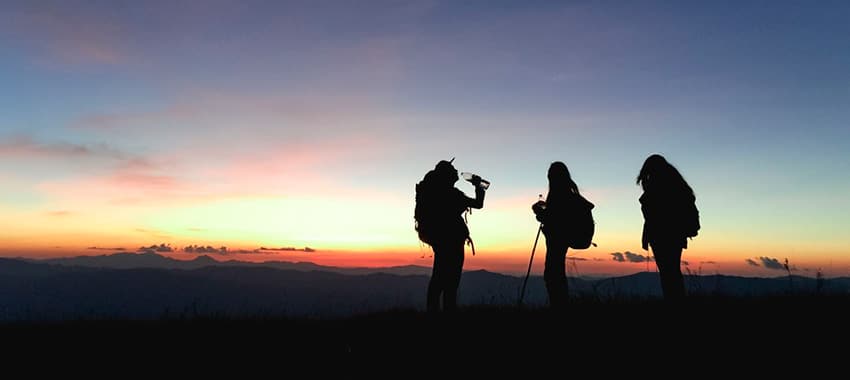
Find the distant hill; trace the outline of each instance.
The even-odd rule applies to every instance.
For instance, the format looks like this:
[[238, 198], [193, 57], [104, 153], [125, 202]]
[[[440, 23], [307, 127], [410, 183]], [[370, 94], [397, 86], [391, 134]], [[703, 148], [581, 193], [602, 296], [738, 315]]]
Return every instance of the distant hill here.
[[100, 268], [125, 269], [140, 268], [177, 269], [197, 269], [209, 266], [269, 267], [279, 269], [305, 271], [325, 271], [345, 274], [358, 275], [377, 273], [385, 273], [401, 275], [430, 275], [431, 268], [413, 265], [375, 268], [361, 267], [340, 267], [324, 266], [309, 262], [270, 261], [257, 263], [234, 260], [219, 261], [207, 255], [199, 256], [192, 260], [180, 260], [154, 253], [138, 253], [121, 252], [112, 254], [38, 260], [29, 260], [32, 262], [53, 264], [65, 266], [74, 266]]
[[[294, 317], [341, 317], [387, 310], [421, 310], [425, 303], [425, 294], [429, 276], [420, 274], [395, 274], [364, 270], [365, 274], [346, 274], [333, 271], [282, 269], [267, 265], [240, 263], [218, 265], [204, 258], [183, 262], [160, 256], [131, 254], [138, 257], [112, 255], [90, 259], [73, 258], [38, 262], [0, 258], [0, 320], [127, 319], [173, 319], [203, 317], [253, 318], [289, 316]], [[691, 293], [696, 295], [745, 297], [792, 294], [815, 294], [818, 290], [817, 280], [803, 277], [753, 278], [715, 275], [685, 278]], [[569, 278], [571, 294], [579, 299], [607, 302], [622, 300], [629, 302], [658, 297], [660, 289], [657, 273], [644, 272], [632, 275], [598, 280]], [[465, 272], [462, 278], [459, 302], [463, 305], [515, 306], [523, 278], [479, 270]], [[532, 307], [545, 305], [546, 293], [542, 278], [534, 276], [529, 282], [525, 301]], [[850, 278], [840, 278], [821, 281], [820, 292], [847, 294], [850, 289]], [[145, 268], [117, 269], [107, 267], [104, 263], [128, 266], [131, 262], [152, 266]], [[288, 263], [302, 269], [320, 266]], [[184, 265], [190, 269], [174, 269], [168, 265]], [[72, 265], [68, 263], [87, 263], [92, 266]]]
[[0, 320], [125, 319], [186, 318], [204, 316], [252, 317], [263, 316], [327, 317], [344, 316], [396, 308], [414, 309], [423, 303], [428, 277], [421, 275], [402, 276], [382, 273], [350, 275], [325, 271], [286, 270], [260, 266], [239, 266], [217, 265], [193, 269], [171, 269], [149, 268], [119, 269], [70, 266], [1, 259], [0, 264]]

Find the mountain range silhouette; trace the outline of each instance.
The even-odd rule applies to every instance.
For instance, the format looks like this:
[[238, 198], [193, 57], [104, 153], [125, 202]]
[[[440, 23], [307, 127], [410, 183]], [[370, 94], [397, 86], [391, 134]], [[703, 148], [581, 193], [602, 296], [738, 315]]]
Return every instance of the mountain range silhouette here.
[[[328, 318], [347, 317], [390, 310], [420, 310], [424, 304], [424, 290], [429, 279], [427, 267], [409, 266], [382, 268], [349, 268], [327, 267], [309, 263], [268, 262], [259, 264], [234, 261], [219, 262], [204, 255], [190, 261], [181, 261], [155, 254], [120, 254], [43, 260], [0, 259], [0, 321], [70, 320], [77, 319], [160, 319], [210, 317], [244, 318], [267, 317], [303, 317]], [[719, 275], [705, 276], [690, 276], [685, 280], [691, 292], [698, 295], [742, 297], [816, 293], [845, 294], [850, 290], [850, 277], [821, 280], [805, 277], [754, 278]], [[626, 276], [601, 279], [569, 278], [574, 297], [607, 300], [642, 300], [661, 297], [656, 273], [643, 272]], [[479, 270], [465, 272], [462, 278], [460, 300], [461, 306], [512, 306], [516, 302], [522, 278]], [[526, 303], [533, 308], [546, 303], [545, 288], [541, 277], [532, 277], [527, 291]]]

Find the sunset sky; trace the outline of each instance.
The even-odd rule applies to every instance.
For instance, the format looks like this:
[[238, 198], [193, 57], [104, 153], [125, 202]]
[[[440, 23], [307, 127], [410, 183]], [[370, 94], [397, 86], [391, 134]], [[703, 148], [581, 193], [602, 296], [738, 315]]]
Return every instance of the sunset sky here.
[[[105, 253], [167, 243], [177, 251], [188, 245], [227, 246], [230, 252], [216, 259], [313, 261], [320, 264], [358, 266], [431, 264], [430, 250], [420, 245], [413, 229], [414, 184], [439, 160], [455, 157], [458, 170], [475, 172], [492, 182], [484, 207], [468, 216], [478, 255], [467, 255], [466, 267], [523, 274], [538, 226], [529, 207], [546, 188], [546, 169], [553, 160], [565, 161], [584, 195], [596, 204], [597, 248], [575, 252], [571, 274], [615, 274], [655, 268], [639, 256], [642, 221], [635, 178], [645, 157], [660, 152], [680, 170], [695, 190], [703, 228], [683, 256], [692, 272], [780, 276], [785, 257], [804, 276], [820, 269], [829, 276], [850, 274], [850, 3], [843, 1], [662, 2], [642, 1], [202, 1], [4, 1], [0, 14], [0, 256], [46, 257]], [[261, 247], [308, 247], [318, 251], [253, 251]], [[462, 181], [456, 185], [472, 196], [472, 185]], [[190, 254], [163, 252], [183, 259]]]

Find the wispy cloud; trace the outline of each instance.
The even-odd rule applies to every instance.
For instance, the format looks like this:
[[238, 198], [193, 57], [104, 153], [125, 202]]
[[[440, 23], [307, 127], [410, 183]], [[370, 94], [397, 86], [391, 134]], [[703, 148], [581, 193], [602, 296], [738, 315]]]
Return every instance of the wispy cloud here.
[[[111, 172], [100, 175], [49, 182], [47, 188], [59, 197], [87, 189], [80, 197], [88, 197], [97, 192], [97, 198], [118, 205], [135, 205], [147, 203], [167, 204], [186, 202], [202, 202], [207, 199], [240, 196], [268, 196], [314, 194], [315, 190], [339, 185], [333, 177], [338, 173], [351, 171], [351, 167], [368, 167], [400, 148], [392, 143], [392, 134], [385, 133], [390, 126], [384, 111], [355, 96], [338, 95], [327, 97], [315, 95], [294, 96], [212, 93], [177, 101], [173, 104], [151, 112], [135, 112], [86, 116], [74, 123], [74, 127], [96, 128], [111, 131], [103, 134], [104, 138], [127, 139], [137, 135], [142, 142], [162, 136], [170, 141], [169, 151], [150, 152], [146, 158], [122, 153]], [[316, 135], [317, 130], [326, 130], [325, 126], [336, 126], [332, 137]], [[198, 134], [199, 127], [210, 133]]]
[[763, 266], [768, 269], [779, 270], [785, 270], [785, 268], [783, 264], [778, 260], [774, 258], [767, 257], [761, 256], [763, 257], [758, 257], [758, 258], [762, 265]]
[[259, 248], [260, 251], [283, 252], [304, 252], [311, 253], [316, 252], [316, 250], [309, 247], [299, 248], [290, 247], [274, 248], [270, 248], [263, 247]]
[[745, 259], [745, 262], [750, 266], [759, 267], [763, 267], [767, 269], [784, 271], [787, 270], [797, 270], [796, 266], [790, 266], [786, 268], [785, 264], [779, 261], [778, 259], [764, 256], [762, 256], [755, 259], [749, 258]]
[[128, 155], [105, 144], [86, 145], [63, 142], [45, 142], [37, 141], [30, 137], [26, 136], [20, 136], [16, 137], [0, 139], [0, 157], [32, 157], [69, 159], [82, 158], [107, 158], [113, 160], [120, 161], [128, 159]]
[[174, 130], [174, 124], [192, 129], [194, 124], [205, 124], [214, 125], [225, 120], [231, 120], [249, 115], [251, 111], [266, 115], [256, 104], [242, 106], [239, 102], [239, 96], [229, 101], [227, 97], [212, 95], [202, 92], [186, 96], [185, 100], [177, 100], [169, 104], [154, 109], [113, 112], [102, 112], [83, 115], [70, 123], [69, 127], [73, 129], [88, 129], [106, 131], [126, 132], [134, 129], [142, 131], [169, 130]]
[[163, 243], [159, 245], [152, 245], [148, 247], [140, 247], [136, 252], [143, 253], [165, 253], [174, 252], [174, 249], [168, 244]]
[[[21, 155], [25, 154], [48, 158], [49, 165], [64, 165], [79, 159], [89, 159], [84, 170], [77, 166], [67, 171], [57, 179], [45, 178], [33, 185], [36, 189], [58, 201], [64, 201], [69, 204], [77, 204], [88, 201], [103, 204], [136, 204], [151, 200], [190, 198], [208, 193], [203, 185], [193, 185], [183, 178], [172, 174], [181, 169], [144, 157], [123, 152], [104, 145], [88, 146], [69, 144], [41, 144], [26, 140], [27, 144], [6, 145], [6, 155], [16, 154]], [[5, 150], [0, 145], [0, 157]]]
[[46, 213], [47, 215], [51, 217], [62, 218], [70, 216], [74, 215], [73, 214], [73, 212], [64, 210], [58, 210], [56, 211], [50, 211]]
[[[399, 50], [411, 44], [401, 38], [414, 22], [435, 7], [432, 1], [405, 2], [383, 1], [371, 6], [341, 3], [329, 7], [322, 2], [242, 2], [208, 0], [201, 2], [136, 2], [117, 4], [84, 1], [34, 2], [14, 2], [7, 4], [0, 16], [0, 30], [27, 42], [45, 61], [65, 65], [112, 65], [126, 63], [139, 63], [160, 65], [182, 58], [187, 52], [181, 50], [191, 48], [191, 56], [204, 57], [218, 53], [224, 61], [237, 53], [255, 58], [252, 63], [241, 62], [255, 69], [299, 61], [287, 56], [285, 62], [277, 53], [303, 47], [299, 54], [322, 57], [312, 62], [327, 70], [327, 76], [360, 74], [367, 81], [393, 80], [405, 62]], [[361, 33], [354, 27], [352, 33], [333, 33], [322, 25], [346, 25], [352, 28], [352, 21], [358, 25], [382, 25], [383, 33]], [[331, 43], [339, 37], [347, 43]], [[342, 68], [354, 72], [337, 74]]]
[[612, 256], [612, 260], [618, 262], [641, 263], [655, 260], [651, 256], [647, 256], [641, 255], [628, 251], [624, 252], [616, 252], [609, 254]]
[[256, 254], [263, 253], [267, 254], [272, 253], [297, 252], [312, 253], [317, 251], [309, 247], [299, 248], [290, 247], [274, 248], [269, 248], [263, 247], [251, 250], [245, 249], [230, 249], [224, 246], [218, 247], [199, 245], [191, 245], [183, 247], [181, 252], [197, 254], [214, 254], [221, 255], [244, 254]]
[[281, 138], [295, 131], [310, 132], [312, 128], [356, 125], [361, 128], [389, 127], [386, 110], [367, 97], [353, 93], [346, 94], [330, 90], [326, 93], [314, 94], [314, 89], [295, 95], [282, 95], [275, 93], [259, 93], [207, 91], [192, 91], [161, 107], [142, 111], [103, 112], [84, 115], [70, 123], [70, 128], [120, 132], [125, 133], [129, 131], [150, 133], [155, 131], [175, 133], [175, 128], [192, 131], [202, 126], [206, 129], [224, 128], [229, 130], [231, 125], [240, 125], [241, 132], [252, 131], [256, 133], [273, 134], [275, 130], [269, 130], [268, 125], [286, 125], [290, 127], [280, 132]]
[[647, 255], [640, 255], [627, 251], [623, 254], [625, 254], [627, 261], [634, 263], [641, 263], [650, 261], [654, 261], [654, 257]]
[[95, 196], [103, 200], [103, 193], [114, 189], [116, 193], [125, 194], [143, 190], [147, 193], [157, 190], [171, 190], [180, 186], [182, 182], [175, 177], [165, 174], [163, 166], [146, 158], [123, 151], [107, 144], [80, 144], [65, 142], [54, 142], [38, 141], [26, 135], [10, 138], [0, 139], [0, 158], [20, 160], [25, 163], [43, 163], [52, 168], [63, 168], [63, 178], [55, 181], [46, 178], [35, 185], [38, 189], [48, 193], [54, 193], [59, 198], [81, 196]]
[[121, 23], [115, 21], [115, 14], [109, 14], [105, 11], [83, 6], [65, 7], [63, 2], [30, 4], [22, 3], [0, 14], [0, 21], [3, 25], [0, 29], [13, 33], [20, 39], [29, 41], [41, 49], [40, 53], [46, 56], [38, 62], [48, 65], [100, 65], [122, 63], [128, 58], [127, 49], [129, 39]]
[[87, 247], [87, 250], [109, 251], [126, 251], [126, 249], [121, 247], [117, 247], [113, 248], [104, 247], [90, 246], [92, 247]]
[[194, 245], [190, 245], [183, 248], [182, 251], [186, 253], [207, 254], [216, 254], [227, 255], [229, 252], [227, 247], [223, 246], [216, 248], [217, 247], [208, 246]]

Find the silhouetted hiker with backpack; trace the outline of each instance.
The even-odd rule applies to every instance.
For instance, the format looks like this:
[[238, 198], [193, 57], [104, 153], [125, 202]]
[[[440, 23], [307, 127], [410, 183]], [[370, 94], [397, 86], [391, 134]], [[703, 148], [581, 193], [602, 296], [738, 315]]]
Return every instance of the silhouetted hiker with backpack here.
[[646, 159], [637, 178], [637, 183], [643, 187], [643, 195], [639, 198], [644, 219], [644, 224], [642, 236], [642, 246], [645, 251], [651, 246], [660, 277], [664, 299], [677, 300], [683, 298], [686, 294], [683, 276], [681, 270], [681, 258], [683, 249], [687, 248], [687, 238], [696, 236], [700, 228], [698, 211], [695, 204], [695, 196], [693, 191], [677, 169], [673, 166], [661, 155], [653, 154]]
[[594, 230], [594, 224], [591, 213], [594, 205], [581, 196], [576, 184], [572, 179], [569, 170], [563, 162], [558, 161], [552, 163], [548, 169], [549, 191], [545, 201], [540, 200], [531, 207], [534, 212], [538, 221], [542, 222], [542, 230], [546, 239], [546, 251], [544, 277], [550, 305], [553, 309], [563, 309], [568, 301], [568, 290], [565, 263], [568, 248], [586, 249], [590, 246]]
[[460, 190], [454, 187], [455, 182], [459, 179], [457, 170], [453, 167], [451, 161], [442, 160], [424, 176], [423, 180], [416, 185], [416, 206], [415, 213], [416, 227], [420, 240], [432, 247], [434, 254], [434, 265], [427, 293], [427, 310], [431, 312], [440, 311], [440, 300], [442, 296], [442, 310], [453, 311], [457, 309], [457, 295], [464, 259], [464, 244], [471, 241], [468, 228], [462, 216], [469, 208], [482, 209], [486, 190], [481, 185], [481, 178], [474, 175], [470, 181], [475, 185], [476, 198], [469, 198]]

